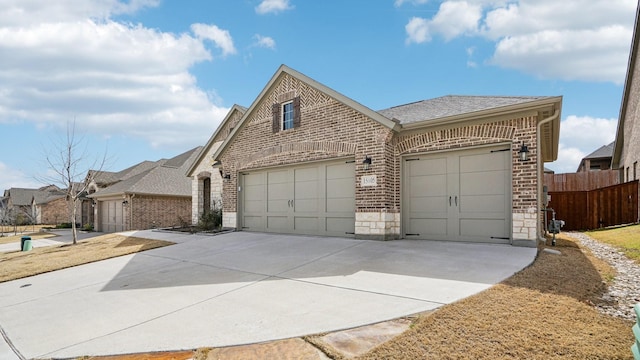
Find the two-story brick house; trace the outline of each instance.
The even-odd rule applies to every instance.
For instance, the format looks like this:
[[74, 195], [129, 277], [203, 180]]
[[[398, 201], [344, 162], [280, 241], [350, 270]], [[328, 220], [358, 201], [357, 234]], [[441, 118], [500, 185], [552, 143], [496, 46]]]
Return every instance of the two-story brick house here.
[[193, 219], [218, 197], [222, 199], [224, 226], [251, 231], [338, 236], [385, 240], [398, 238], [490, 242], [534, 246], [542, 231], [540, 221], [543, 163], [556, 160], [562, 97], [447, 96], [374, 111], [296, 71], [283, 65], [277, 71], [249, 108], [234, 106], [187, 172], [192, 179]]

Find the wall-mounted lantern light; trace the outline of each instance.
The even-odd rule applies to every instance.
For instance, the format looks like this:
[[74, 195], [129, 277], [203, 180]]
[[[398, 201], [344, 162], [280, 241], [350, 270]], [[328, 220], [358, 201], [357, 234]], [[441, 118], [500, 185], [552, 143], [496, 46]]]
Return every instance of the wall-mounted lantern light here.
[[124, 200], [122, 203], [123, 206], [127, 206], [129, 204], [127, 200]]
[[365, 157], [363, 161], [364, 170], [369, 170], [372, 162], [372, 158], [367, 155], [365, 155]]
[[527, 161], [528, 159], [528, 155], [529, 151], [527, 145], [526, 146], [523, 140], [520, 150], [518, 152], [520, 160], [523, 161]]
[[[223, 178], [225, 180], [229, 180], [231, 179], [231, 175], [230, 174], [226, 174], [222, 176]], [[221, 170], [221, 175], [222, 175], [222, 171]]]

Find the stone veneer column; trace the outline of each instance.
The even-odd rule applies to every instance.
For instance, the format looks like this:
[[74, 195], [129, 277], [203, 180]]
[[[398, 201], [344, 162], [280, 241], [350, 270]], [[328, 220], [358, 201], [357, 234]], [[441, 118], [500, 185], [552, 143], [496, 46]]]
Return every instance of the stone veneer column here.
[[355, 212], [355, 238], [379, 240], [387, 240], [398, 239], [400, 235], [400, 213], [376, 212]]

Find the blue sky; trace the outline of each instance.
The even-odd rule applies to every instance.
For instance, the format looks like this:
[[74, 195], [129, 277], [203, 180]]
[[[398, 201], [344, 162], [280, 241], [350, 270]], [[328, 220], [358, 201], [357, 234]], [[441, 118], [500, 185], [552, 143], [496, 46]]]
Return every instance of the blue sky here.
[[106, 153], [109, 159], [105, 170], [118, 171], [144, 160], [168, 158], [205, 143], [233, 104], [249, 106], [281, 64], [286, 64], [374, 110], [445, 95], [564, 95], [559, 160], [546, 166], [558, 172], [575, 172], [581, 157], [614, 140], [637, 2], [633, 0], [523, 0], [517, 1], [463, 0], [320, 0], [127, 0], [0, 0], [0, 189], [40, 186], [49, 172], [44, 159], [71, 120], [86, 144], [88, 164]]

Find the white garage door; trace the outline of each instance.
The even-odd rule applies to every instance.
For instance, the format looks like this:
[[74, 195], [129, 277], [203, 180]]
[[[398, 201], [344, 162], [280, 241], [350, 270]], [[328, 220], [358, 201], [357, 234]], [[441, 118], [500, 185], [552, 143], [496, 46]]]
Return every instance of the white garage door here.
[[240, 218], [242, 230], [334, 236], [353, 236], [355, 228], [355, 161], [333, 162], [266, 170], [241, 174], [239, 200], [241, 214]]
[[511, 234], [511, 156], [510, 147], [503, 146], [495, 148], [481, 148], [472, 150], [415, 156], [404, 158], [403, 165], [403, 222], [404, 236], [409, 239], [420, 239], [509, 243]]
[[124, 231], [124, 226], [123, 209], [122, 200], [113, 200], [109, 201], [101, 201], [101, 212], [100, 216], [101, 222], [101, 231], [107, 233], [117, 232]]

